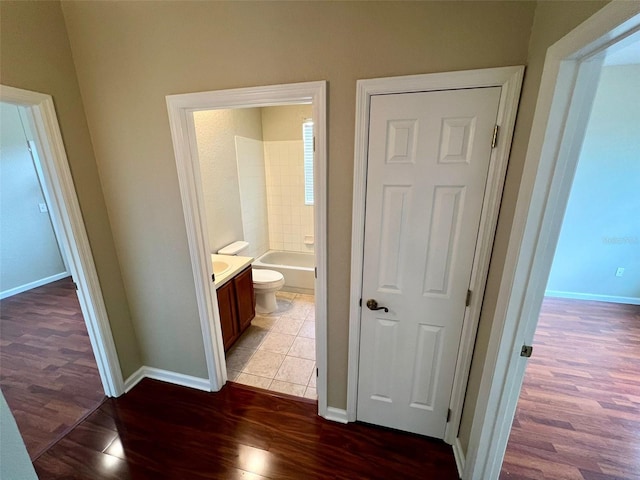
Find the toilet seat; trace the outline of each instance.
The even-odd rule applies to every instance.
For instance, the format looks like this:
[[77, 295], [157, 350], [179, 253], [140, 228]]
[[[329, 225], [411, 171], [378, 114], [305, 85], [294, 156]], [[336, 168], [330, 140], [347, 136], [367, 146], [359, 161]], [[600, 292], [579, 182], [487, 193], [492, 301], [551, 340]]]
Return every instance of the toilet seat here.
[[284, 276], [280, 272], [272, 270], [264, 269], [259, 269], [255, 268], [257, 269], [253, 269], [252, 273], [254, 288], [264, 289], [278, 287], [284, 285]]

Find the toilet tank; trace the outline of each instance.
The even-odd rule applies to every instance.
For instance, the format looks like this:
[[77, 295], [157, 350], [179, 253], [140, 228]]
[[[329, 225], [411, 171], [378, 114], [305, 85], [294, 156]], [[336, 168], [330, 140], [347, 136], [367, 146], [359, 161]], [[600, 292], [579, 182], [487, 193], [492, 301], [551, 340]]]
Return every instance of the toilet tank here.
[[223, 255], [237, 255], [246, 249], [249, 245], [249, 243], [245, 241], [237, 241], [220, 249], [217, 253]]

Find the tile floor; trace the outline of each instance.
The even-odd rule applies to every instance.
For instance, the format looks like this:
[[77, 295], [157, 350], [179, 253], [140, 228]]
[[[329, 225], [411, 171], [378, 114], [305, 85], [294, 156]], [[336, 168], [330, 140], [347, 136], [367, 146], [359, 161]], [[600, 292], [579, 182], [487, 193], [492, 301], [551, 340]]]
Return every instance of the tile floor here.
[[257, 314], [250, 326], [227, 354], [227, 374], [230, 381], [306, 398], [317, 399], [316, 386], [314, 296], [279, 291], [276, 295], [278, 306], [277, 311], [266, 315]]

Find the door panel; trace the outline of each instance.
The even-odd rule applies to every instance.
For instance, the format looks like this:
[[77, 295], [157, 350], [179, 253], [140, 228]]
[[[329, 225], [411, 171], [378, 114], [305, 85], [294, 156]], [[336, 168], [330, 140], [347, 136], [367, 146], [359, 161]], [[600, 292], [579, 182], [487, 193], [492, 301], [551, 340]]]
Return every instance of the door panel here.
[[[444, 433], [463, 319], [491, 154], [491, 139], [496, 120], [501, 89], [499, 87], [373, 96], [371, 100], [364, 247], [363, 284], [357, 416], [359, 420], [441, 438]], [[364, 304], [371, 297], [390, 310], [369, 310]]]

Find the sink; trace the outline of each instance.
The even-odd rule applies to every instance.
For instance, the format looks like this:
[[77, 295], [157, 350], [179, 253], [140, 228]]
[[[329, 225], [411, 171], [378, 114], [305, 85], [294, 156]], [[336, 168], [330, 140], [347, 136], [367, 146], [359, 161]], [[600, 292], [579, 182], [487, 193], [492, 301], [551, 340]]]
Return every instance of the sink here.
[[228, 263], [221, 261], [213, 261], [213, 273], [216, 275], [220, 275], [227, 271], [230, 267], [229, 263]]

